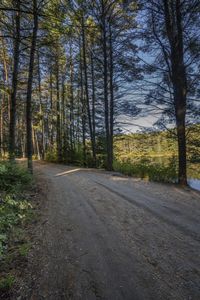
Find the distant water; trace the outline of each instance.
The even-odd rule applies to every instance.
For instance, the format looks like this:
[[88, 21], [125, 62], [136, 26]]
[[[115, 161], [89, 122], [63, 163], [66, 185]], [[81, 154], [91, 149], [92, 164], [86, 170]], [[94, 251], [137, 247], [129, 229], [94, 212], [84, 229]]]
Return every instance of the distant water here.
[[200, 179], [190, 179], [189, 178], [188, 183], [190, 187], [199, 191], [200, 191]]

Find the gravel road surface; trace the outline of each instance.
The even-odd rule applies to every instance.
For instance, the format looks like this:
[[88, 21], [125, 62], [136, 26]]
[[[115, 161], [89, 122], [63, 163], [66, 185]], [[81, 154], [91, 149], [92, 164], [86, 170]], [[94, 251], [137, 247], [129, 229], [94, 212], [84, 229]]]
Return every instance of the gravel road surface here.
[[152, 183], [126, 177], [116, 173], [51, 164], [35, 163], [38, 176], [45, 185], [46, 201], [42, 212], [42, 220], [37, 227], [36, 243], [33, 248], [29, 264], [31, 286], [25, 290], [22, 299], [38, 300], [42, 299], [55, 300], [69, 299], [80, 300], [100, 299], [111, 300], [146, 300], [150, 299], [189, 300], [200, 300], [200, 193], [191, 189], [183, 190], [176, 186]]

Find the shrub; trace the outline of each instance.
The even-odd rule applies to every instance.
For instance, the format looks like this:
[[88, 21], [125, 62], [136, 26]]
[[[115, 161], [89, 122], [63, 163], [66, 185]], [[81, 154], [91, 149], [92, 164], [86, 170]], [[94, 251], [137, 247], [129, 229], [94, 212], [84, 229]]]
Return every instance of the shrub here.
[[0, 238], [0, 257], [2, 256], [5, 249], [6, 249], [6, 245], [8, 241], [10, 232], [11, 232], [16, 225], [23, 224], [25, 220], [26, 221], [29, 216], [29, 213], [31, 213], [31, 208], [32, 208], [31, 204], [27, 201], [23, 199], [22, 200], [18, 199], [15, 199], [15, 196], [7, 195], [6, 195], [0, 206], [0, 233], [1, 231]]
[[24, 187], [30, 183], [32, 178], [30, 173], [26, 169], [19, 165], [13, 162], [14, 163], [2, 161], [0, 163], [0, 190], [3, 191], [7, 191], [11, 192], [17, 190]]
[[49, 162], [56, 162], [57, 160], [57, 156], [56, 149], [54, 148], [50, 150], [48, 150], [45, 154], [45, 160]]

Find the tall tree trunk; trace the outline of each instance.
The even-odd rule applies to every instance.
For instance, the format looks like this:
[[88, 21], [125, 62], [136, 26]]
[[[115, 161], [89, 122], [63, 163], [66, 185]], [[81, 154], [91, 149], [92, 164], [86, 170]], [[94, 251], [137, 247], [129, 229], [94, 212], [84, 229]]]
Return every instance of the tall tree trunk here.
[[74, 151], [74, 89], [73, 85], [74, 77], [74, 70], [72, 54], [72, 48], [70, 43], [70, 150], [71, 156], [73, 155]]
[[171, 58], [172, 80], [174, 96], [175, 112], [177, 132], [178, 142], [178, 157], [179, 163], [178, 180], [181, 185], [187, 185], [187, 170], [186, 145], [185, 122], [186, 114], [187, 92], [187, 80], [185, 67], [184, 62], [183, 36], [182, 27], [182, 20], [181, 7], [180, 0], [176, 0], [174, 3], [168, 0], [163, 0], [164, 5], [165, 21], [166, 30], [168, 39], [170, 44], [171, 52]]
[[108, 64], [107, 57], [108, 59], [107, 52], [107, 32], [105, 16], [105, 5], [103, 0], [102, 1], [102, 34], [103, 54], [103, 65], [104, 93], [104, 100], [105, 120], [106, 140], [106, 148], [107, 162], [106, 166], [107, 170], [112, 170], [112, 167], [110, 155], [111, 151], [110, 150], [110, 137], [109, 118], [109, 109], [108, 90]]
[[17, 1], [13, 1], [17, 10], [15, 14], [15, 27], [14, 49], [14, 58], [13, 56], [14, 61], [12, 77], [12, 86], [10, 102], [10, 116], [9, 137], [9, 158], [12, 162], [15, 158], [15, 141], [16, 121], [16, 97], [17, 93], [18, 77], [19, 62], [20, 50], [20, 23], [21, 13], [20, 15], [21, 1], [19, 0], [15, 0]]
[[95, 114], [95, 106], [96, 102], [95, 95], [95, 86], [94, 69], [94, 60], [92, 52], [91, 53], [91, 72], [92, 88], [92, 123], [93, 139], [93, 150], [94, 164], [95, 168], [96, 166], [96, 135], [96, 131]]
[[[39, 50], [38, 53], [38, 80], [39, 92], [40, 108], [40, 124], [42, 140], [41, 143], [41, 156], [44, 161], [45, 147], [45, 142], [44, 125], [44, 114], [42, 104], [42, 99], [41, 86], [41, 82], [40, 65], [40, 61]], [[37, 141], [38, 143], [39, 146], [39, 141]]]
[[63, 143], [62, 154], [62, 158], [65, 159], [66, 155], [66, 128], [65, 111], [65, 78], [66, 77], [62, 76], [62, 95], [61, 100], [62, 100], [61, 117], [61, 134]]
[[30, 53], [29, 72], [28, 76], [27, 97], [26, 102], [27, 106], [26, 109], [26, 113], [27, 139], [27, 150], [28, 168], [31, 173], [33, 172], [32, 157], [32, 91], [33, 77], [34, 65], [36, 46], [37, 41], [38, 21], [37, 0], [33, 0], [33, 10], [34, 24], [32, 36], [31, 49]]
[[3, 122], [4, 106], [4, 96], [3, 94], [2, 101], [0, 111], [0, 156], [2, 159], [3, 155], [4, 141], [4, 129]]
[[113, 168], [113, 136], [114, 118], [114, 94], [113, 77], [113, 52], [112, 35], [112, 29], [110, 23], [109, 25], [109, 39], [110, 63], [110, 137], [109, 135], [110, 141], [110, 151], [109, 160], [109, 164], [111, 167], [112, 170]]
[[86, 107], [84, 95], [83, 78], [83, 71], [82, 56], [81, 45], [81, 41], [80, 43], [80, 89], [81, 87], [80, 94], [80, 99], [82, 111], [81, 110], [82, 122], [82, 138], [83, 156], [83, 164], [85, 167], [86, 163]]
[[56, 135], [57, 153], [57, 158], [58, 162], [61, 162], [62, 160], [62, 150], [61, 133], [60, 115], [60, 90], [59, 77], [60, 73], [59, 66], [59, 56], [57, 57], [56, 68], [56, 85], [57, 101], [56, 114], [57, 112], [56, 127]]
[[[4, 117], [6, 101], [6, 94], [8, 103], [10, 103], [9, 94], [8, 90], [7, 92], [8, 74], [8, 67], [6, 57], [6, 48], [3, 36], [1, 39], [2, 47], [2, 52], [3, 58], [2, 56], [3, 62], [3, 73], [4, 89], [2, 93], [2, 100], [0, 112], [0, 156], [3, 157], [5, 153], [4, 144], [4, 138], [5, 140], [4, 133], [5, 133], [4, 126]], [[10, 104], [8, 104], [8, 120], [10, 123]], [[1, 34], [1, 30], [0, 32]]]
[[92, 151], [94, 162], [96, 159], [96, 157], [95, 148], [93, 135], [92, 124], [91, 116], [89, 99], [88, 82], [88, 70], [86, 54], [86, 47], [85, 32], [85, 28], [84, 15], [82, 15], [82, 38], [83, 56], [83, 64], [84, 74], [85, 92], [86, 100], [88, 119], [88, 123], [89, 127], [90, 137], [92, 147]]
[[54, 136], [53, 129], [53, 85], [52, 70], [52, 66], [50, 69], [50, 108], [51, 112], [50, 121], [50, 148], [53, 149]]

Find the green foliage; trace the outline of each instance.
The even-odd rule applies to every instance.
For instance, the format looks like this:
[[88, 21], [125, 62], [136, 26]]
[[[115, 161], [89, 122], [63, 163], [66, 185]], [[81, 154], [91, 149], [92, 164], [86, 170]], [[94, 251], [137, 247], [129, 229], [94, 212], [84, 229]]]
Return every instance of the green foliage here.
[[8, 275], [0, 279], [0, 291], [2, 292], [6, 292], [11, 288], [15, 281], [15, 277], [13, 275], [9, 274]]
[[5, 246], [5, 242], [7, 239], [7, 235], [5, 234], [0, 234], [0, 258], [3, 254], [3, 253]]
[[16, 261], [18, 261], [28, 254], [30, 247], [30, 245], [25, 235], [24, 225], [29, 221], [33, 214], [32, 211], [32, 206], [23, 193], [23, 191], [31, 181], [31, 175], [22, 167], [16, 163], [0, 162], [0, 186], [1, 190], [0, 199], [0, 270], [0, 298], [8, 294], [10, 289], [15, 282], [15, 278], [10, 273], [11, 269], [16, 266]]
[[3, 192], [0, 195], [0, 254], [0, 258], [3, 258], [6, 254], [10, 240], [15, 236], [15, 232], [16, 228], [22, 224], [28, 219], [30, 215], [32, 210], [32, 206], [24, 197], [21, 193], [23, 189], [29, 185], [32, 179], [31, 175], [21, 166], [15, 163], [0, 161], [0, 190]]
[[138, 177], [143, 179], [146, 178], [150, 180], [150, 181], [165, 182], [175, 182], [177, 177], [177, 173], [176, 166], [174, 162], [170, 162], [167, 166], [162, 164], [157, 163], [153, 164], [149, 163], [148, 160], [143, 159], [139, 162], [135, 163], [129, 162], [131, 161], [123, 162], [115, 161], [114, 164], [114, 170], [118, 171], [126, 175], [131, 176]]
[[18, 249], [19, 254], [24, 257], [26, 257], [27, 256], [30, 249], [30, 244], [28, 243], [23, 243], [25, 244], [20, 245]]
[[142, 156], [143, 157], [149, 157], [153, 158], [153, 157], [161, 159], [164, 157], [171, 157], [177, 155], [177, 144], [173, 135], [171, 135], [167, 132], [152, 132], [148, 133], [138, 133], [123, 135], [116, 136], [114, 139], [114, 147], [115, 157], [119, 160], [123, 160], [130, 159], [135, 161], [136, 159], [140, 160]]
[[45, 154], [45, 160], [49, 162], [57, 162], [57, 155], [56, 150], [54, 147], [53, 149], [49, 149]]
[[31, 175], [26, 169], [19, 165], [13, 162], [13, 163], [5, 161], [1, 161], [0, 164], [0, 190], [3, 191], [7, 191], [11, 192], [18, 191], [23, 188], [30, 183], [32, 179]]
[[16, 196], [6, 195], [0, 206], [0, 233], [1, 231], [0, 240], [0, 257], [2, 256], [4, 251], [6, 248], [9, 239], [9, 235], [12, 230], [13, 230], [14, 226], [24, 223], [29, 215], [29, 211], [30, 211], [32, 207], [30, 203], [24, 199], [20, 200], [15, 197]]
[[[123, 135], [125, 134], [115, 136], [114, 141], [114, 149], [115, 159], [114, 168], [127, 175], [140, 177], [142, 178], [146, 177], [150, 180], [154, 181], [171, 182], [175, 182], [177, 177], [177, 166], [178, 162], [177, 151], [177, 142], [173, 130], [170, 132], [165, 132], [138, 133]], [[188, 133], [187, 150], [188, 169], [187, 167], [188, 178], [200, 178], [200, 168], [199, 164], [200, 160], [200, 150], [199, 135], [200, 125], [196, 124], [187, 128]]]

